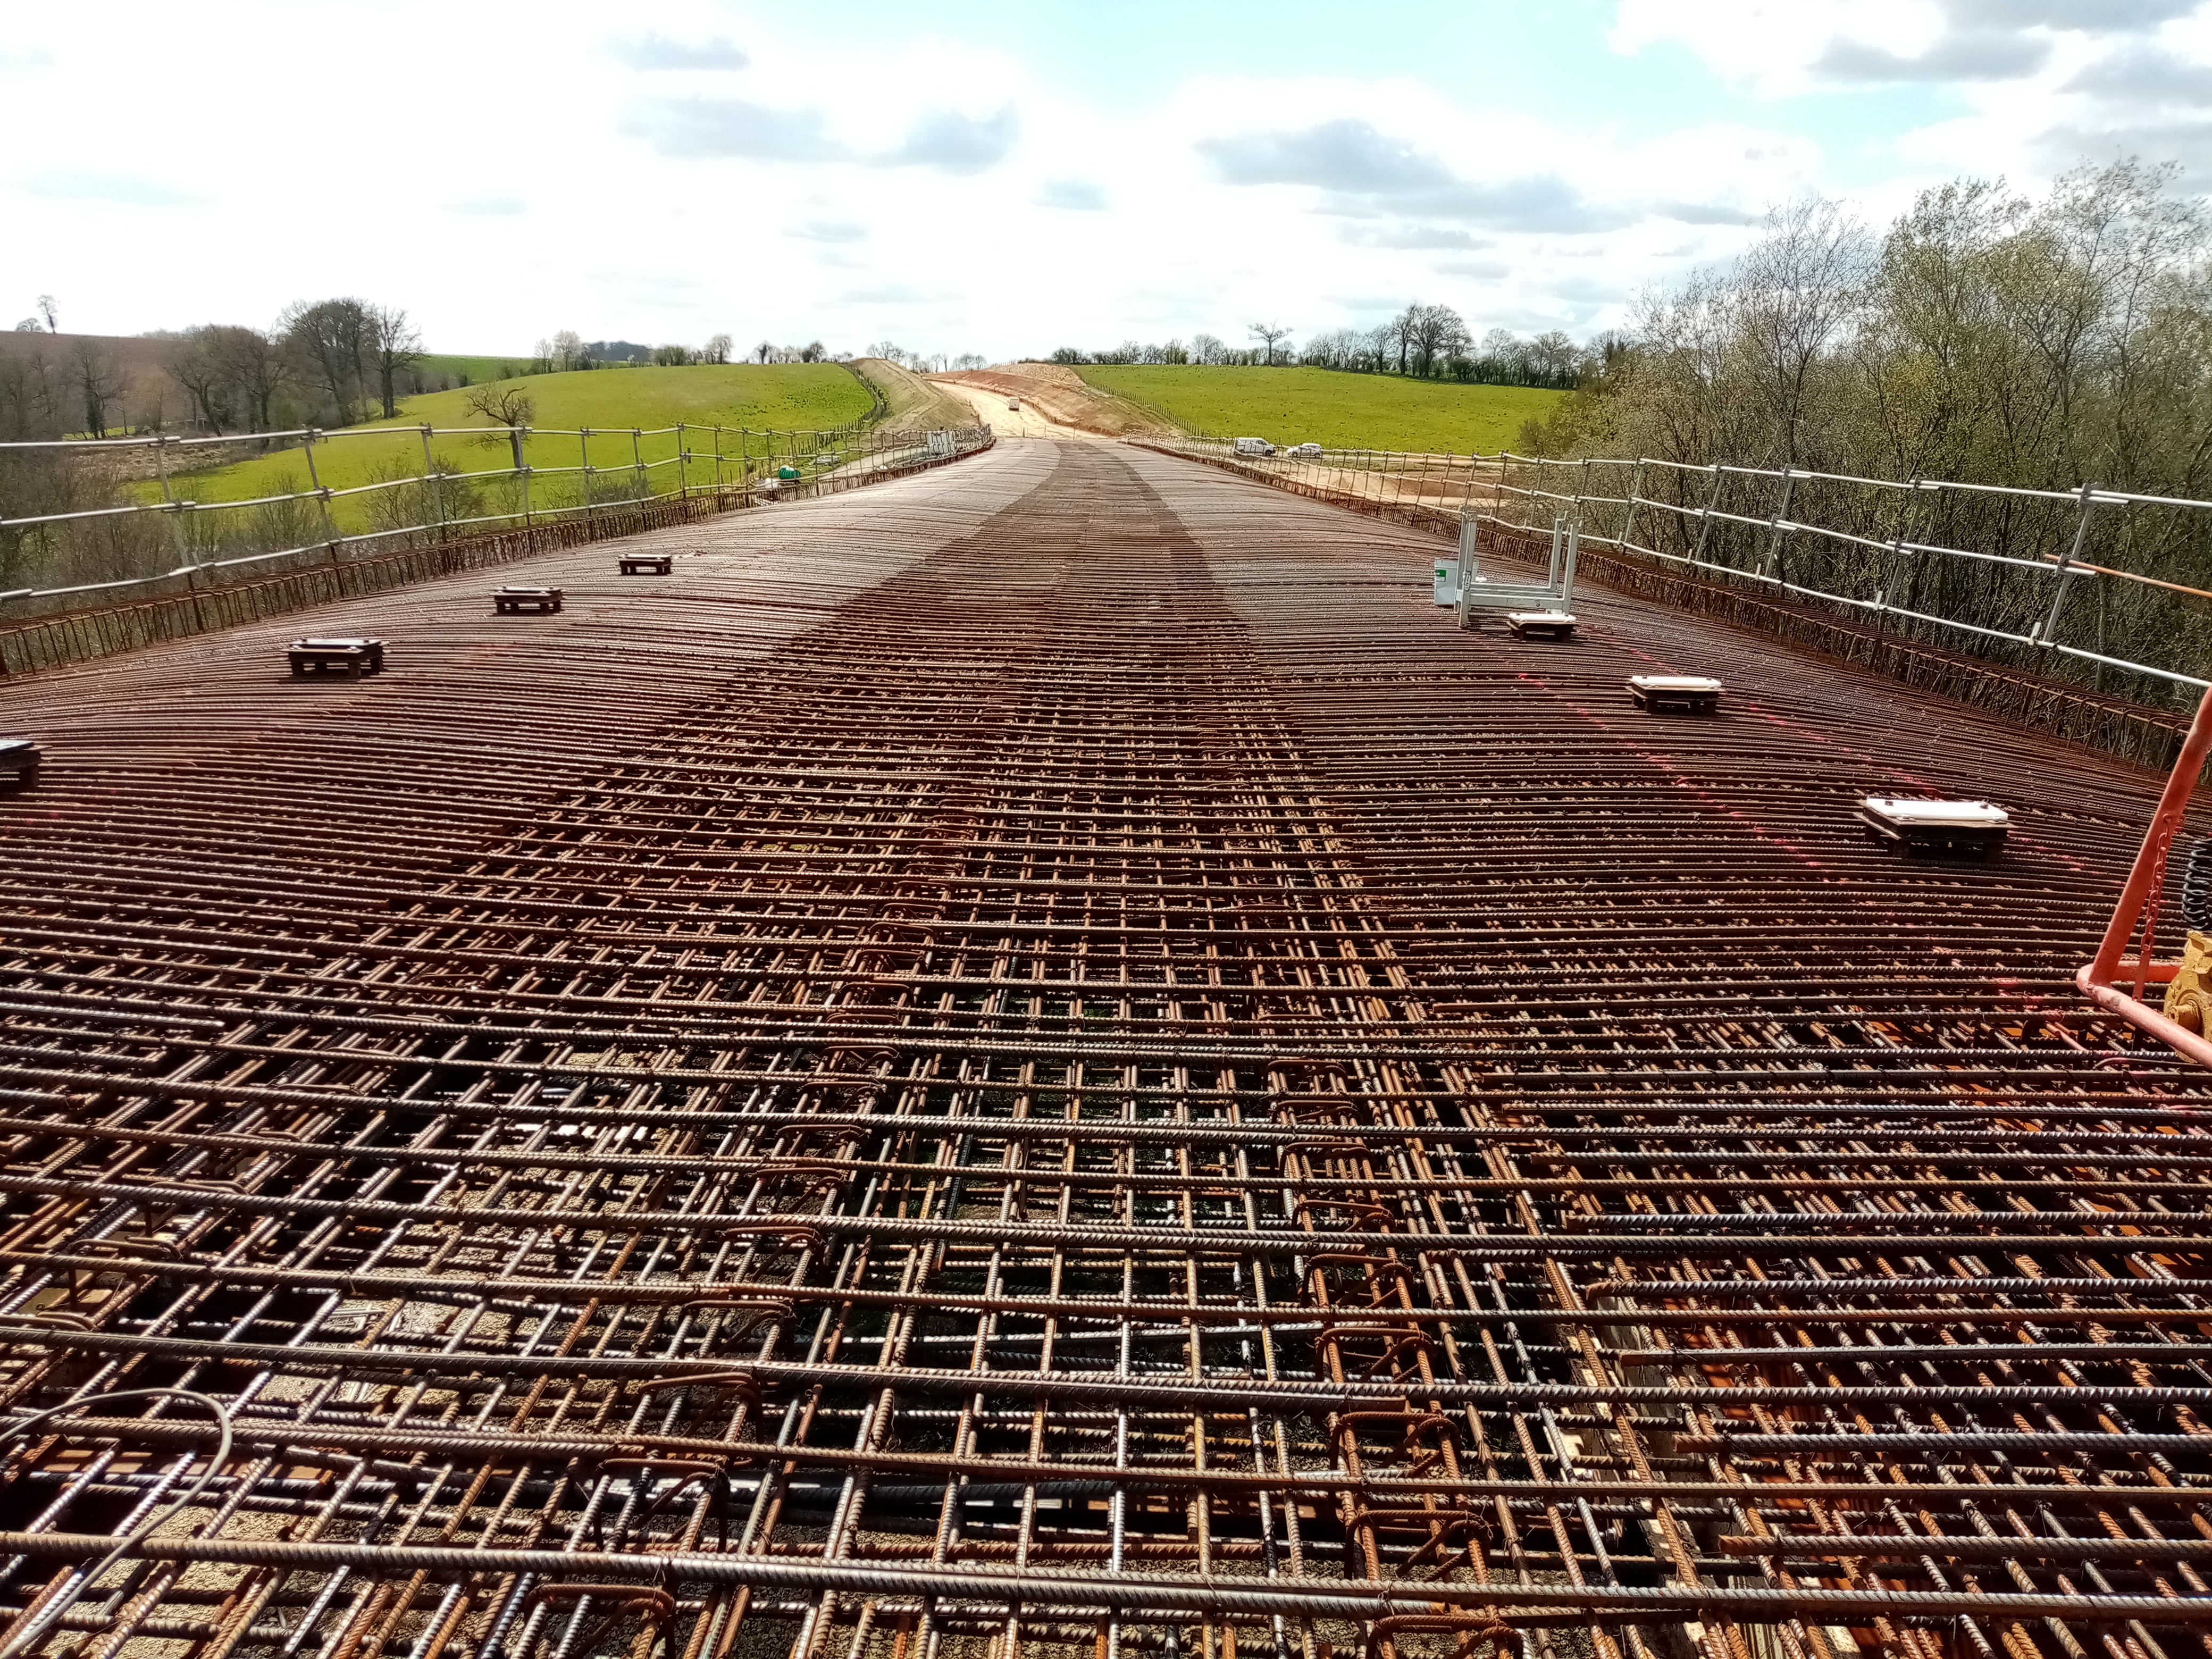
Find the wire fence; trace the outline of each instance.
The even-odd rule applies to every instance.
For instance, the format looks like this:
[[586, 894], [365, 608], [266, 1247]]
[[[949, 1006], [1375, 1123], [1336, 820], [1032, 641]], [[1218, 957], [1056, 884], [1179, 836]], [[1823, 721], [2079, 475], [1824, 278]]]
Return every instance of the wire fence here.
[[[1883, 480], [1785, 469], [1604, 458], [1564, 461], [1499, 453], [1428, 454], [1304, 447], [1267, 453], [1223, 438], [1149, 440], [1154, 447], [1203, 459], [1292, 491], [1376, 510], [1406, 523], [1456, 536], [1462, 516], [1473, 516], [1501, 554], [1522, 551], [1521, 532], [1547, 532], [1559, 517], [1578, 532], [1589, 572], [1608, 580], [1607, 568], [1588, 564], [1591, 550], [1611, 550], [1613, 572], [1677, 573], [1775, 599], [1827, 619], [1837, 639], [1878, 632], [1898, 641], [1931, 643], [2035, 678], [2059, 678], [2158, 709], [2191, 708], [2212, 677], [2212, 593], [2188, 579], [2212, 568], [2212, 502], [2097, 489], [2052, 491], [1927, 479]], [[1661, 594], [1649, 580], [1631, 580], [1636, 591]]]
[[[0, 622], [174, 593], [445, 544], [458, 538], [579, 520], [590, 526], [659, 501], [709, 500], [721, 511], [787, 495], [823, 493], [988, 446], [988, 427], [921, 431], [856, 424], [832, 428], [762, 429], [682, 422], [658, 428], [385, 426], [183, 439], [174, 435], [0, 444], [0, 581], [26, 570], [60, 574], [46, 585], [0, 586]], [[472, 469], [454, 464], [452, 440], [504, 448], [506, 465]], [[262, 464], [257, 470], [203, 468], [228, 452]], [[420, 462], [398, 463], [392, 441], [419, 447]], [[186, 491], [212, 483], [224, 498], [199, 501]], [[552, 446], [572, 446], [574, 459], [544, 459]]]

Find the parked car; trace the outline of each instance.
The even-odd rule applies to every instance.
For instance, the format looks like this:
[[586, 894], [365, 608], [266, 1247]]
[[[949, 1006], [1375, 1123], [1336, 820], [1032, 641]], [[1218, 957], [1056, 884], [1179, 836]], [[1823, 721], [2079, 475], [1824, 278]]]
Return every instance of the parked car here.
[[1316, 442], [1308, 441], [1292, 447], [1286, 452], [1289, 456], [1299, 459], [1318, 459], [1323, 454], [1322, 447]]
[[1241, 436], [1235, 439], [1233, 448], [1235, 455], [1241, 457], [1272, 457], [1277, 453], [1275, 447], [1266, 440], [1258, 437]]

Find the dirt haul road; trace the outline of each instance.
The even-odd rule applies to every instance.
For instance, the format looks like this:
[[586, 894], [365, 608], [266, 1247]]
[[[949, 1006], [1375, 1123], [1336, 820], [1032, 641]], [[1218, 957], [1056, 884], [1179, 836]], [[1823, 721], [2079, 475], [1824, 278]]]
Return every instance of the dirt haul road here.
[[1049, 420], [1030, 400], [1016, 393], [964, 384], [939, 382], [942, 390], [970, 404], [978, 420], [988, 424], [1000, 436], [1103, 441], [1105, 435]]
[[[931, 377], [936, 386], [967, 397], [1001, 434], [1066, 438], [1095, 438], [1167, 433], [1174, 428], [1136, 404], [1092, 388], [1070, 368], [1053, 364], [1019, 363]], [[1007, 408], [1010, 401], [1018, 399], [1019, 410]], [[1019, 428], [1001, 422], [1025, 419]]]

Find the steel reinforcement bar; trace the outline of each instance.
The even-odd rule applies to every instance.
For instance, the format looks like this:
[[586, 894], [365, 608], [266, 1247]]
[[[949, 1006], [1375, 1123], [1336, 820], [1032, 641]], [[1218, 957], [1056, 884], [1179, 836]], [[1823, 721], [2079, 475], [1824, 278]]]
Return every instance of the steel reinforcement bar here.
[[[1133, 449], [1012, 441], [954, 470], [657, 534], [671, 576], [618, 578], [605, 546], [540, 551], [518, 568], [569, 596], [558, 617], [498, 618], [465, 574], [345, 599], [311, 625], [388, 638], [387, 672], [358, 682], [290, 682], [266, 623], [0, 687], [0, 726], [45, 746], [46, 779], [0, 809], [0, 1653], [117, 1657], [1015, 1659], [1021, 1653], [1401, 1659], [2173, 1659], [2212, 1651], [2212, 1148], [2205, 1079], [2072, 995], [2157, 780], [1676, 611], [1596, 598], [1563, 644], [1461, 631], [1428, 601], [1425, 538]], [[2007, 851], [1986, 865], [1905, 860], [1862, 838], [1849, 807], [1866, 792], [1991, 795], [2014, 815]], [[1644, 670], [1723, 677], [1719, 716], [1663, 718], [1632, 708], [1620, 682]]]
[[[1999, 713], [2006, 718], [2143, 765], [2170, 767], [2189, 725], [2186, 712], [2156, 707], [1886, 629], [1878, 619], [1696, 573], [1692, 568], [1584, 538], [1579, 550], [1577, 576], [1635, 598], [1654, 600], [1763, 633], [1802, 652], [1860, 665], [1905, 684]], [[1343, 474], [1334, 468], [1240, 460], [1213, 440], [1158, 441], [1129, 438], [1124, 442], [1199, 462], [1280, 490], [1437, 536], [1457, 538], [1464, 507], [1491, 510], [1500, 499], [1498, 458], [1405, 456], [1373, 452], [1372, 471]], [[1547, 562], [1547, 534], [1488, 519], [1484, 526], [1485, 556], [1518, 558], [1540, 569]], [[1438, 477], [1425, 478], [1431, 461]]]
[[[771, 489], [750, 479], [729, 486], [684, 485], [678, 493], [592, 503], [495, 531], [455, 536], [455, 526], [430, 523], [398, 532], [370, 537], [333, 537], [328, 545], [201, 564], [151, 577], [46, 594], [26, 592], [1, 598], [64, 599], [94, 592], [107, 601], [0, 623], [0, 678], [94, 658], [555, 550], [704, 522], [725, 513], [762, 504], [831, 495], [939, 466], [990, 447], [988, 428], [963, 447], [941, 453], [902, 440], [927, 434], [871, 434], [902, 441], [884, 453]], [[386, 551], [343, 552], [347, 545], [385, 542]], [[114, 603], [117, 595], [132, 589], [140, 595]]]

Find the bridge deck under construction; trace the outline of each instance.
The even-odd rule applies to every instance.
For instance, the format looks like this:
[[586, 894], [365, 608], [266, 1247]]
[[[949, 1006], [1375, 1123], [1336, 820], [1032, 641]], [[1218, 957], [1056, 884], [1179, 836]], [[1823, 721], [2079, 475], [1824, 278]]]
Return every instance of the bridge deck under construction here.
[[[1108, 446], [1015, 444], [925, 476], [655, 536], [672, 574], [621, 577], [605, 544], [0, 686], [0, 732], [40, 740], [45, 781], [0, 801], [0, 1605], [15, 1651], [94, 1656], [1014, 1659], [1016, 1655], [1527, 1659], [2179, 1659], [2212, 1652], [2212, 1276], [2205, 1075], [2090, 1017], [2069, 984], [2110, 910], [2160, 781], [1736, 632], [1590, 592], [1569, 642], [1461, 631], [1428, 599], [1430, 541], [1166, 457]], [[1986, 864], [1905, 859], [1867, 838], [1851, 812], [1865, 793], [1989, 797], [2014, 814], [2009, 845]], [[385, 638], [382, 675], [289, 679], [283, 647], [303, 631]], [[1632, 672], [1718, 675], [1717, 716], [1644, 713], [1622, 686]], [[493, 580], [562, 587], [560, 615], [494, 617]]]

